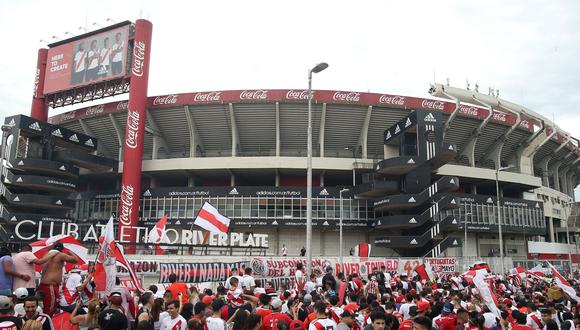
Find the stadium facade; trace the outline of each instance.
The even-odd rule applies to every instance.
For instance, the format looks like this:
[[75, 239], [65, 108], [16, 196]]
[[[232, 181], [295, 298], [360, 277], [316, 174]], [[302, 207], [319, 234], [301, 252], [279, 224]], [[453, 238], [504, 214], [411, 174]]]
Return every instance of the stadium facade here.
[[[436, 176], [459, 177], [457, 195], [462, 200], [459, 208], [441, 211], [443, 215], [452, 214], [468, 226], [466, 246], [447, 249], [441, 256], [498, 256], [498, 204], [503, 226], [505, 255], [520, 258], [530, 257], [526, 241], [565, 242], [568, 228], [573, 245], [577, 241], [576, 207], [573, 203], [573, 191], [579, 180], [580, 153], [578, 140], [558, 128], [555, 123], [525, 108], [491, 95], [434, 84], [430, 90], [434, 98], [420, 98], [396, 95], [342, 91], [313, 91], [313, 199], [313, 255], [338, 255], [338, 230], [342, 202], [345, 233], [344, 255], [359, 242], [372, 242], [390, 233], [375, 228], [376, 214], [372, 195], [359, 188], [367, 184], [369, 190], [384, 191], [373, 172], [379, 162], [394, 155], [384, 143], [384, 131], [415, 110], [436, 111], [442, 113], [444, 141], [457, 147], [457, 156], [436, 170]], [[152, 225], [165, 213], [169, 218], [169, 227], [189, 226], [204, 201], [208, 200], [233, 221], [233, 230], [249, 233], [266, 233], [269, 238], [269, 254], [278, 254], [284, 244], [291, 254], [297, 254], [305, 240], [306, 204], [306, 153], [308, 92], [304, 90], [236, 90], [186, 93], [149, 97], [144, 148], [140, 219], [143, 225]], [[120, 101], [82, 108], [50, 117], [49, 122], [99, 139], [95, 154], [122, 162], [128, 102]], [[97, 222], [105, 223], [111, 215], [118, 215], [122, 169], [120, 162], [113, 170], [81, 170], [77, 186], [79, 191], [68, 216], [81, 226]], [[397, 255], [392, 249], [373, 245], [372, 255]], [[496, 197], [496, 177], [499, 184], [500, 204]], [[465, 227], [461, 226], [458, 236], [463, 237]]]

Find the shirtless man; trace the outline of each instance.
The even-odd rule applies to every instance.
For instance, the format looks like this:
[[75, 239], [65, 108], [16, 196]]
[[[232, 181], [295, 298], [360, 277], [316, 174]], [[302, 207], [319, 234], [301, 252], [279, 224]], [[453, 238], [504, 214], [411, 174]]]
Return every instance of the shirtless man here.
[[42, 293], [43, 309], [44, 313], [52, 317], [56, 312], [59, 302], [59, 291], [63, 276], [63, 268], [65, 262], [72, 263], [78, 263], [78, 258], [73, 252], [63, 253], [63, 244], [59, 242], [54, 244], [53, 250], [49, 251], [50, 258], [43, 268], [41, 280], [37, 290]]

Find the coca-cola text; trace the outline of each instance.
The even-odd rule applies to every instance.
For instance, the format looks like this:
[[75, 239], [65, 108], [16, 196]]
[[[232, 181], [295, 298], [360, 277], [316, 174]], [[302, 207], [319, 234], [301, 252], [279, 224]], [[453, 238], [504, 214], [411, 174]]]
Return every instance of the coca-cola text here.
[[215, 91], [211, 92], [204, 92], [196, 93], [193, 98], [194, 103], [195, 102], [217, 102], [221, 101], [221, 92]]
[[333, 95], [333, 100], [336, 101], [356, 102], [360, 102], [360, 93], [354, 92], [335, 92]]
[[135, 41], [134, 45], [133, 54], [133, 60], [132, 73], [136, 76], [137, 76], [141, 77], [143, 74], [145, 54], [146, 44], [142, 41]]
[[119, 220], [121, 224], [127, 226], [131, 226], [131, 220], [132, 208], [134, 201], [135, 193], [134, 195], [134, 190], [133, 186], [129, 185], [123, 185], [122, 184], [120, 213]]
[[153, 106], [160, 105], [167, 105], [176, 104], [177, 102], [178, 96], [175, 94], [170, 94], [172, 95], [160, 96], [155, 97], [154, 101], [153, 102]]
[[138, 144], [138, 140], [137, 142], [139, 131], [139, 118], [140, 116], [138, 112], [129, 110], [127, 116], [127, 126], [126, 143], [125, 143], [128, 148], [135, 149]]

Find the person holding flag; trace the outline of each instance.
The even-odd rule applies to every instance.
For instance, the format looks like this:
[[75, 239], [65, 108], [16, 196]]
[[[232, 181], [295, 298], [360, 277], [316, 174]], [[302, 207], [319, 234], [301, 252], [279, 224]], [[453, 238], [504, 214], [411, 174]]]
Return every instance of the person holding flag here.
[[163, 216], [149, 232], [148, 237], [148, 243], [153, 244], [157, 244], [154, 246], [156, 255], [163, 255], [168, 246], [163, 246], [158, 244], [169, 243], [169, 240], [167, 236], [166, 231], [167, 216], [165, 213]]

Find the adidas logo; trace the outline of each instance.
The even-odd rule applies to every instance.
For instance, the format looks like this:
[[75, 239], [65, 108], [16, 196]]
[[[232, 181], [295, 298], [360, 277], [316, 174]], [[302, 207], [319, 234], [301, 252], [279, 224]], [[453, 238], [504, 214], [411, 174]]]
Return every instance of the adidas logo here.
[[405, 128], [409, 127], [411, 124], [412, 126], [412, 124], [409, 118], [408, 117], [405, 124]]
[[386, 140], [387, 138], [387, 140], [391, 138], [391, 134], [390, 131], [387, 131], [387, 133], [385, 137]]
[[454, 218], [452, 222], [452, 224], [458, 224], [457, 220]]
[[177, 225], [180, 225], [181, 224], [180, 220], [179, 220], [175, 221], [176, 226]]
[[409, 222], [409, 223], [414, 224], [418, 223], [417, 222], [415, 218], [414, 217], [410, 219]]
[[14, 216], [9, 220], [14, 222], [17, 221], [19, 220]]
[[76, 134], [74, 134], [68, 139], [71, 141], [77, 142], [78, 144], [79, 140]]
[[393, 133], [397, 134], [401, 131], [399, 125], [397, 125], [395, 129], [395, 132]]
[[535, 208], [539, 208], [540, 207], [539, 203], [536, 203]]
[[454, 240], [452, 244], [454, 245], [458, 245], [458, 241], [456, 240]]
[[485, 201], [488, 203], [493, 203], [493, 199], [490, 197]]
[[451, 144], [448, 148], [448, 150], [454, 150], [453, 144], [452, 146]]
[[229, 195], [238, 195], [239, 193], [236, 188], [233, 188], [229, 193]]
[[83, 144], [87, 146], [93, 147], [95, 146], [92, 140], [93, 139], [89, 139]]
[[13, 126], [15, 126], [15, 120], [13, 119], [12, 118], [8, 125]]
[[455, 180], [453, 178], [450, 180], [450, 184], [455, 184]]
[[436, 120], [432, 113], [429, 113], [426, 117], [425, 115], [424, 121], [427, 122], [436, 122]]
[[455, 199], [452, 199], [450, 203], [451, 204], [456, 204], [456, 203]]
[[416, 239], [414, 239], [408, 244], [413, 245], [417, 245], [418, 243]]
[[16, 181], [17, 182], [23, 182], [22, 178], [20, 177], [18, 177]]
[[58, 137], [63, 138], [63, 136], [60, 130], [61, 129], [57, 129], [51, 133], [54, 136]]
[[148, 190], [146, 190], [143, 194], [144, 197], [150, 197], [151, 195], [149, 188]]
[[409, 203], [413, 202], [413, 203], [417, 201], [413, 198], [415, 197], [411, 197], [408, 201]]
[[25, 165], [24, 164], [24, 163], [21, 159], [17, 164], [19, 166]]
[[323, 221], [325, 222], [321, 225], [325, 226], [329, 226], [329, 225], [328, 221]]
[[13, 200], [13, 202], [19, 202], [20, 200], [18, 196], [16, 196]]
[[415, 162], [412, 158], [408, 160], [410, 161], [406, 162], [409, 164], [415, 164]]
[[320, 191], [319, 195], [324, 196], [328, 196], [329, 194], [326, 188], [322, 188], [324, 189]]
[[57, 205], [62, 205], [62, 204], [61, 200], [58, 200], [54, 203]]
[[37, 131], [41, 131], [42, 130], [38, 122], [35, 122], [31, 124], [30, 123], [29, 128]]
[[279, 224], [275, 219], [272, 223], [272, 225], [278, 225]]
[[378, 220], [376, 224], [378, 226], [380, 226], [382, 224], [380, 220]]

